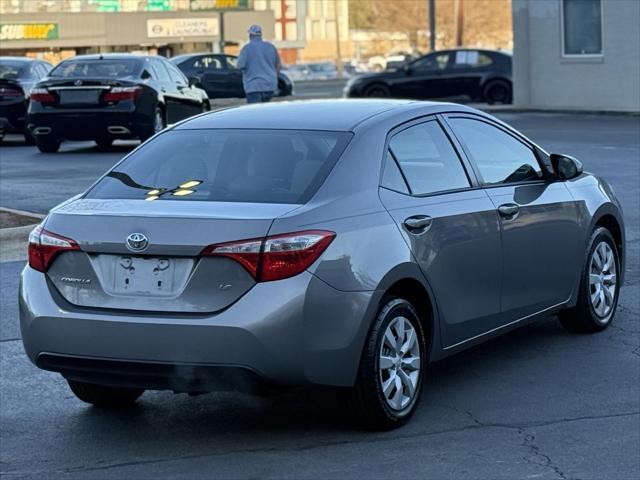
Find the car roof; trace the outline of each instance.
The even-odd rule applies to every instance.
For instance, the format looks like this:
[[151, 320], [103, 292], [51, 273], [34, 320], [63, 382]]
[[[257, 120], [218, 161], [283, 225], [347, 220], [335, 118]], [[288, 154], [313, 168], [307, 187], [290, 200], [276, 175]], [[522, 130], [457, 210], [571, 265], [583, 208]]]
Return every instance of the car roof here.
[[[384, 99], [366, 100], [309, 100], [278, 102], [233, 107], [197, 116], [179, 123], [174, 128], [179, 130], [192, 129], [228, 128], [237, 129], [284, 129], [338, 131], [351, 131], [362, 122], [377, 116], [390, 116], [409, 111], [420, 111], [420, 115], [428, 115], [451, 109], [454, 104], [442, 102], [432, 102]], [[456, 105], [456, 110], [475, 110]]]
[[[91, 60], [114, 59], [128, 59], [143, 60], [152, 56], [146, 55], [142, 55], [123, 53], [104, 53], [102, 54], [95, 54], [79, 55], [67, 58], [63, 61], [72, 61]], [[165, 57], [158, 56], [159, 58], [166, 59]]]
[[198, 52], [200, 53], [195, 53], [183, 54], [172, 57], [169, 60], [173, 62], [193, 58], [205, 56], [222, 57], [230, 57], [235, 58], [237, 56], [224, 53], [202, 52]]
[[6, 61], [27, 63], [36, 62], [42, 62], [49, 63], [45, 61], [40, 59], [35, 59], [27, 57], [11, 56], [0, 56], [0, 61]]

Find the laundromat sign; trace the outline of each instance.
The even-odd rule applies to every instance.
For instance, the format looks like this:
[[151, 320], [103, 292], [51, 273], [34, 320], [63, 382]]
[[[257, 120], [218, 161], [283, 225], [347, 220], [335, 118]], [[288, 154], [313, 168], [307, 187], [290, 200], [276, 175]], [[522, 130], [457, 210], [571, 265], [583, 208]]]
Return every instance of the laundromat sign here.
[[0, 41], [25, 40], [44, 40], [59, 39], [59, 25], [56, 23], [21, 23], [17, 24], [13, 23], [0, 23]]

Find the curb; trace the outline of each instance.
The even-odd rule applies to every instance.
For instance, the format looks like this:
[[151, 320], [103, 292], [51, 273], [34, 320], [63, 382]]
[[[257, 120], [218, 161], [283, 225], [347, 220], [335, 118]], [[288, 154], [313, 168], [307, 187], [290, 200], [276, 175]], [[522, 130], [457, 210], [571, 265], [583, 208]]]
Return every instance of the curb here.
[[31, 225], [0, 229], [0, 263], [5, 262], [25, 260], [27, 259], [27, 244], [29, 235], [37, 223]]
[[20, 261], [27, 259], [27, 250], [28, 236], [33, 229], [45, 216], [45, 215], [14, 209], [4, 207], [0, 207], [0, 211], [33, 218], [33, 224], [22, 226], [6, 228], [0, 229], [0, 262]]
[[42, 214], [35, 213], [22, 210], [15, 209], [4, 207], [0, 207], [0, 211], [4, 211], [5, 212], [29, 217], [33, 217], [37, 219], [44, 219], [46, 215]]

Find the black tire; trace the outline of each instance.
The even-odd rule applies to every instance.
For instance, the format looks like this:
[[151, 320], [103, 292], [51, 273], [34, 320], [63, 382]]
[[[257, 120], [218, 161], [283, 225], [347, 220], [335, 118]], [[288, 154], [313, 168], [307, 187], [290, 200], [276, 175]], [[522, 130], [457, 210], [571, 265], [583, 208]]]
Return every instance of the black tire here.
[[113, 143], [114, 139], [112, 138], [99, 138], [101, 139], [96, 139], [95, 142], [99, 150], [109, 150], [111, 147]]
[[56, 139], [44, 138], [37, 138], [36, 141], [37, 148], [43, 153], [56, 153], [59, 149], [61, 144], [61, 140]]
[[511, 83], [505, 80], [492, 80], [485, 86], [483, 96], [486, 102], [490, 104], [498, 103], [509, 104], [512, 102], [512, 87]]
[[[620, 270], [619, 253], [611, 233], [605, 227], [598, 227], [594, 231], [590, 239], [583, 263], [577, 303], [574, 307], [558, 312], [559, 319], [564, 328], [573, 333], [596, 333], [604, 330], [612, 323], [617, 307], [620, 288], [619, 280]], [[591, 299], [593, 286], [590, 281], [590, 276], [592, 268], [592, 259], [596, 250], [602, 242], [606, 243], [613, 253], [613, 259], [615, 263], [616, 282], [614, 295], [612, 295], [613, 301], [609, 311], [602, 315], [598, 313]], [[602, 283], [599, 288], [604, 291]]]
[[[395, 297], [384, 297], [382, 306], [371, 328], [363, 349], [356, 383], [352, 391], [351, 399], [353, 415], [361, 427], [368, 430], [390, 430], [401, 426], [407, 422], [414, 412], [420, 396], [426, 362], [427, 348], [423, 330], [416, 309], [406, 300]], [[420, 359], [418, 377], [414, 395], [406, 406], [401, 409], [395, 409], [390, 406], [383, 392], [383, 383], [380, 365], [380, 356], [382, 351], [385, 332], [391, 323], [400, 315], [408, 320], [416, 333]]]
[[391, 96], [391, 92], [387, 86], [383, 84], [376, 83], [365, 88], [363, 93], [365, 97], [380, 98], [387, 98]]
[[112, 387], [82, 382], [71, 380], [67, 380], [70, 388], [77, 398], [85, 402], [101, 408], [124, 408], [132, 406], [145, 390], [141, 389]]
[[25, 144], [29, 146], [32, 146], [36, 144], [36, 141], [33, 135], [26, 129], [25, 130], [24, 134], [25, 140]]

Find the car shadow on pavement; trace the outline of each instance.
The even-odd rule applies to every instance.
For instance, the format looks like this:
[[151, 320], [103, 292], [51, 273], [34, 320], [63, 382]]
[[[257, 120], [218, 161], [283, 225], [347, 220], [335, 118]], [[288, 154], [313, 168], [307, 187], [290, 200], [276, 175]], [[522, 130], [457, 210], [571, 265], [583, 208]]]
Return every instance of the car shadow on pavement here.
[[[135, 407], [121, 411], [110, 411], [92, 407], [84, 409], [78, 420], [92, 431], [112, 430], [116, 426], [139, 433], [147, 430], [170, 441], [178, 441], [181, 434], [193, 441], [194, 435], [202, 439], [223, 434], [271, 434], [338, 431], [353, 432], [358, 430], [348, 409], [348, 391], [341, 389], [319, 388], [294, 388], [278, 391], [264, 398], [233, 392], [220, 392], [191, 397], [185, 394], [173, 395], [168, 392], [146, 392]], [[567, 342], [579, 342], [581, 337], [569, 335], [557, 325], [554, 317], [530, 325], [428, 366], [421, 399], [421, 404], [415, 417], [429, 417], [443, 412], [430, 408], [435, 404], [450, 408], [449, 403], [459, 403], [458, 392], [464, 394], [471, 380], [475, 385], [478, 378], [482, 378], [485, 389], [493, 389], [492, 383], [501, 384], [503, 375], [514, 376], [513, 365], [537, 357], [548, 356], [548, 352], [561, 352]], [[469, 397], [469, 406], [476, 404], [476, 399]], [[455, 397], [456, 402], [448, 402]]]

